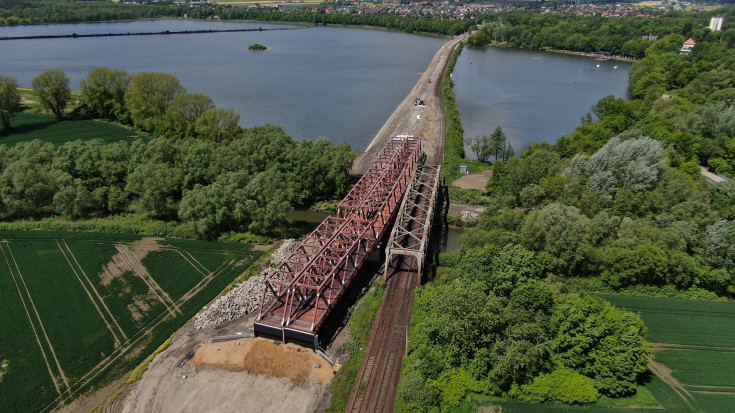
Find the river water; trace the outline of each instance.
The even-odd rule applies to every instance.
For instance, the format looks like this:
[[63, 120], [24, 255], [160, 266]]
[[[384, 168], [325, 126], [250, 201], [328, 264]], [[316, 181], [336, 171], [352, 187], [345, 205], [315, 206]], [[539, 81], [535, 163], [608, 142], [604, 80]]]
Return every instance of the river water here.
[[[21, 86], [29, 87], [34, 76], [47, 69], [60, 68], [70, 77], [73, 91], [92, 68], [103, 66], [114, 69], [126, 69], [129, 73], [162, 72], [176, 75], [189, 92], [200, 92], [212, 97], [218, 107], [231, 108], [241, 115], [241, 126], [250, 126], [268, 123], [280, 126], [297, 140], [324, 136], [337, 143], [348, 142], [357, 150], [365, 149], [397, 106], [407, 95], [446, 39], [434, 37], [394, 33], [384, 31], [322, 26], [299, 30], [171, 35], [43, 39], [0, 41], [0, 74], [17, 77]], [[91, 23], [67, 25], [0, 27], [0, 36], [22, 36], [52, 34], [120, 33], [272, 27], [277, 25], [262, 23], [242, 23], [175, 20], [150, 20], [118, 23]], [[247, 47], [257, 42], [268, 47], [266, 52], [251, 52]]]
[[[455, 95], [465, 133], [465, 138], [484, 134], [489, 136], [499, 125], [517, 152], [534, 142], [543, 141], [554, 143], [559, 137], [571, 133], [580, 124], [580, 118], [589, 112], [592, 105], [607, 95], [629, 99], [628, 73], [632, 63], [613, 61], [600, 61], [587, 57], [536, 51], [489, 47], [485, 48], [467, 47], [462, 52], [457, 62], [453, 75]], [[475, 156], [467, 149], [467, 156]]]

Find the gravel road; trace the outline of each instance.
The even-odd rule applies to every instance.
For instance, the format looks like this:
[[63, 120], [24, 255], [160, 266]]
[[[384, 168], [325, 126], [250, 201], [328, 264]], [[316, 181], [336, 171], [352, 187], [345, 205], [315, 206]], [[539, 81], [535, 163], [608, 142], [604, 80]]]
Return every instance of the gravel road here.
[[[352, 174], [360, 175], [373, 165], [376, 158], [390, 137], [401, 135], [417, 136], [423, 138], [422, 145], [423, 150], [427, 155], [427, 164], [440, 164], [443, 156], [444, 137], [445, 133], [443, 111], [441, 101], [441, 80], [452, 52], [464, 37], [456, 37], [449, 41], [438, 51], [427, 69], [421, 76], [414, 88], [394, 112], [365, 152], [359, 153], [353, 165]], [[425, 106], [416, 105], [416, 98], [424, 100]]]

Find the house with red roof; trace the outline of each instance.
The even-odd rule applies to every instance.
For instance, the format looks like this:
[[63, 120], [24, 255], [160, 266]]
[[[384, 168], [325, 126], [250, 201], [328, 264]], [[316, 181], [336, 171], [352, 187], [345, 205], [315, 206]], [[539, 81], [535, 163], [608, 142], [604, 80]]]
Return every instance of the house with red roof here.
[[680, 50], [680, 54], [687, 54], [691, 53], [692, 50], [696, 44], [696, 41], [692, 38], [690, 37], [689, 39], [684, 42], [682, 47]]

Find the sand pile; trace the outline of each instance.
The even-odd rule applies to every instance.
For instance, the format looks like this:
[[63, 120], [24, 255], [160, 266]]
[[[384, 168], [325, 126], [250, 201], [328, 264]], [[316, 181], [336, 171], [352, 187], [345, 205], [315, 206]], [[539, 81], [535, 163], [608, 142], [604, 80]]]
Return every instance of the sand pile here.
[[297, 383], [303, 383], [312, 378], [323, 384], [330, 382], [334, 375], [334, 369], [323, 359], [310, 349], [292, 344], [284, 344], [276, 345], [274, 341], [262, 338], [247, 338], [238, 340], [205, 344], [197, 349], [194, 356], [189, 363], [200, 368], [224, 369], [230, 371], [246, 371], [271, 377], [286, 377]]

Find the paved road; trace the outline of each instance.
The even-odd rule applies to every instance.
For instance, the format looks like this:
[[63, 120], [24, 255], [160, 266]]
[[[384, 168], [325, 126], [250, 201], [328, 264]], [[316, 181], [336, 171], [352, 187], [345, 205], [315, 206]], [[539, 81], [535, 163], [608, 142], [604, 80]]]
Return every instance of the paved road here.
[[[390, 137], [401, 135], [409, 135], [423, 138], [423, 150], [428, 155], [427, 164], [440, 164], [443, 156], [444, 136], [445, 132], [443, 112], [441, 102], [441, 80], [452, 52], [463, 39], [461, 36], [448, 41], [437, 53], [427, 69], [421, 76], [414, 88], [397, 108], [365, 152], [359, 153], [353, 165], [352, 174], [361, 175], [372, 166], [378, 154]], [[426, 106], [418, 106], [414, 103], [416, 98], [422, 99]]]

